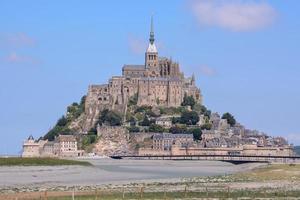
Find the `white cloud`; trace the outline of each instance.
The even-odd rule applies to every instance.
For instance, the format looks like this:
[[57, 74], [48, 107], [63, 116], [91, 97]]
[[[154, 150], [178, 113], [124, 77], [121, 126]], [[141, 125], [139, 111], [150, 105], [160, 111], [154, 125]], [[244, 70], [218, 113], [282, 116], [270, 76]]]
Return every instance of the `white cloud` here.
[[145, 52], [146, 48], [146, 41], [142, 39], [132, 35], [129, 35], [128, 40], [129, 49], [132, 53], [137, 54], [143, 54]]
[[[134, 54], [141, 55], [139, 54], [144, 54], [146, 50], [148, 43], [148, 41], [147, 40], [140, 37], [135, 36], [131, 34], [130, 34], [128, 38], [128, 42], [129, 50]], [[158, 50], [159, 51], [163, 49], [165, 49], [164, 46], [164, 44], [158, 41], [155, 41], [155, 44]]]
[[35, 39], [31, 37], [27, 34], [23, 32], [18, 32], [20, 33], [13, 33], [8, 34], [2, 33], [0, 35], [0, 46], [10, 48], [31, 47], [32, 47], [36, 45], [36, 41]]
[[199, 0], [190, 2], [190, 7], [197, 20], [201, 25], [216, 26], [231, 30], [232, 31], [251, 31], [260, 29], [268, 26], [274, 22], [276, 16], [276, 12], [274, 8], [270, 5], [265, 2], [249, 0]]
[[3, 60], [9, 63], [16, 63], [14, 64], [20, 63], [25, 64], [23, 63], [36, 64], [40, 62], [38, 60], [33, 58], [33, 57], [28, 56], [20, 55], [15, 52], [13, 52], [11, 53], [5, 57], [4, 58]]
[[34, 46], [36, 43], [35, 39], [29, 36], [25, 33], [16, 33], [18, 34], [11, 35], [8, 39], [11, 44], [18, 46]]
[[216, 75], [216, 70], [206, 65], [202, 65], [201, 67], [200, 65], [200, 70], [201, 74], [208, 76], [211, 76]]

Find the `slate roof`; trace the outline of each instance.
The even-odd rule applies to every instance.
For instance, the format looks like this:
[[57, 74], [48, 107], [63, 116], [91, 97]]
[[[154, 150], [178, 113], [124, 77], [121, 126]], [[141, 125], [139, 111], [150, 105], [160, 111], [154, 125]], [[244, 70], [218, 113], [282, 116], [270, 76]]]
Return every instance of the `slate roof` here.
[[185, 138], [191, 138], [191, 139], [193, 138], [193, 134], [180, 134], [164, 133], [157, 133], [153, 135], [153, 139], [170, 139]]
[[135, 70], [144, 71], [145, 70], [145, 66], [143, 65], [124, 65], [123, 68], [123, 70]]

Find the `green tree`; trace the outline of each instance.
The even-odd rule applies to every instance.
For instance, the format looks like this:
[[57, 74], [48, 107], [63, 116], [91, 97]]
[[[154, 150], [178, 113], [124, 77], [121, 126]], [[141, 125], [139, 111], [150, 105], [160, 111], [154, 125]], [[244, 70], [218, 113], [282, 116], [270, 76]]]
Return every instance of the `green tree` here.
[[63, 127], [66, 126], [68, 121], [67, 120], [64, 115], [58, 120], [56, 125], [59, 126]]
[[112, 126], [120, 126], [122, 123], [122, 116], [118, 113], [111, 111], [107, 114], [106, 119], [105, 121], [107, 122]]
[[99, 118], [99, 123], [101, 124], [105, 123], [107, 114], [109, 113], [109, 110], [108, 109], [104, 109], [103, 112], [102, 110]]
[[142, 112], [146, 113], [148, 111], [152, 109], [152, 107], [150, 106], [143, 105], [141, 106], [136, 108], [135, 113]]
[[210, 130], [212, 128], [212, 124], [210, 123], [206, 123], [202, 125], [201, 128], [203, 130]]
[[136, 126], [131, 126], [127, 128], [129, 132], [134, 132], [132, 133], [139, 132], [140, 132], [140, 128]]
[[94, 127], [93, 127], [88, 131], [88, 135], [97, 135], [97, 129]]
[[136, 120], [132, 115], [128, 121], [130, 124], [130, 126], [135, 126], [136, 124]]
[[143, 121], [142, 121], [138, 124], [141, 126], [150, 126], [150, 122], [149, 118], [145, 115]]
[[234, 116], [227, 112], [228, 113], [224, 113], [222, 117], [222, 119], [226, 119], [229, 125], [230, 123], [230, 126], [234, 126], [236, 124], [236, 120], [235, 120]]
[[92, 144], [94, 144], [97, 140], [97, 136], [95, 135], [86, 135], [82, 137], [81, 140], [81, 145], [83, 149], [85, 149]]
[[129, 98], [128, 105], [129, 106], [137, 105], [138, 99], [138, 94], [137, 93], [135, 94]]
[[172, 126], [169, 130], [170, 133], [175, 134], [182, 134], [187, 133], [187, 129], [186, 125], [174, 125], [176, 126]]
[[207, 109], [204, 105], [201, 105], [200, 108], [200, 114], [204, 114], [203, 115], [208, 117], [209, 118], [210, 118], [211, 112], [211, 111]]
[[197, 112], [193, 111], [186, 111], [182, 113], [180, 120], [181, 123], [188, 125], [196, 125], [199, 120], [199, 116]]
[[105, 123], [109, 124], [111, 126], [120, 126], [122, 123], [122, 116], [121, 114], [114, 111], [111, 111], [107, 109], [106, 109], [102, 111], [99, 119], [100, 124]]
[[149, 132], [153, 132], [160, 133], [164, 132], [164, 127], [160, 125], [155, 124], [151, 124], [149, 127]]
[[180, 117], [172, 117], [172, 124], [175, 124], [180, 123]]
[[82, 112], [84, 112], [85, 108], [86, 95], [82, 96], [82, 97], [80, 101], [80, 107]]
[[183, 101], [181, 105], [184, 106], [191, 106], [192, 110], [194, 106], [196, 103], [196, 102], [193, 96], [187, 96], [186, 92], [184, 95]]
[[61, 134], [62, 135], [71, 135], [72, 133], [72, 132], [69, 128], [65, 127], [59, 126], [56, 125], [56, 126], [52, 128], [52, 129], [47, 132], [43, 138], [46, 140], [47, 138], [49, 141], [53, 141], [55, 138], [57, 136]]
[[193, 134], [194, 140], [201, 140], [202, 132], [203, 131], [199, 128], [191, 128], [193, 129], [189, 129], [188, 132], [192, 134]]

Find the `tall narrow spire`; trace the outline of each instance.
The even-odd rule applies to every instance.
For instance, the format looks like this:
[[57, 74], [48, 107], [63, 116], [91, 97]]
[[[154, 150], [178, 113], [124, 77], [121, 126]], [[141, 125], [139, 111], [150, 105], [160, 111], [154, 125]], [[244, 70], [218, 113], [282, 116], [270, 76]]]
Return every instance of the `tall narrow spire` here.
[[149, 40], [151, 44], [153, 44], [155, 39], [154, 40], [154, 35], [153, 22], [153, 16], [151, 16], [151, 26], [150, 35], [150, 39]]

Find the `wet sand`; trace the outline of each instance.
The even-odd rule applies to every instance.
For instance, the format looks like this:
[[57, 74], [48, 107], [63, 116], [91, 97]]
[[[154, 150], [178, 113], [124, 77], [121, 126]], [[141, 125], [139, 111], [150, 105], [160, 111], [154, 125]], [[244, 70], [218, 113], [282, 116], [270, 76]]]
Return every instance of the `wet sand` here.
[[167, 182], [182, 179], [180, 178], [198, 177], [230, 174], [251, 169], [262, 164], [252, 163], [238, 165], [234, 165], [229, 163], [217, 161], [181, 161], [159, 160], [125, 160], [103, 159], [99, 159], [95, 160], [87, 160], [94, 165], [90, 167], [80, 166], [22, 166], [0, 167], [0, 188], [13, 187], [37, 187], [62, 186], [85, 186], [92, 185], [115, 184], [121, 184], [158, 181], [161, 182]]

